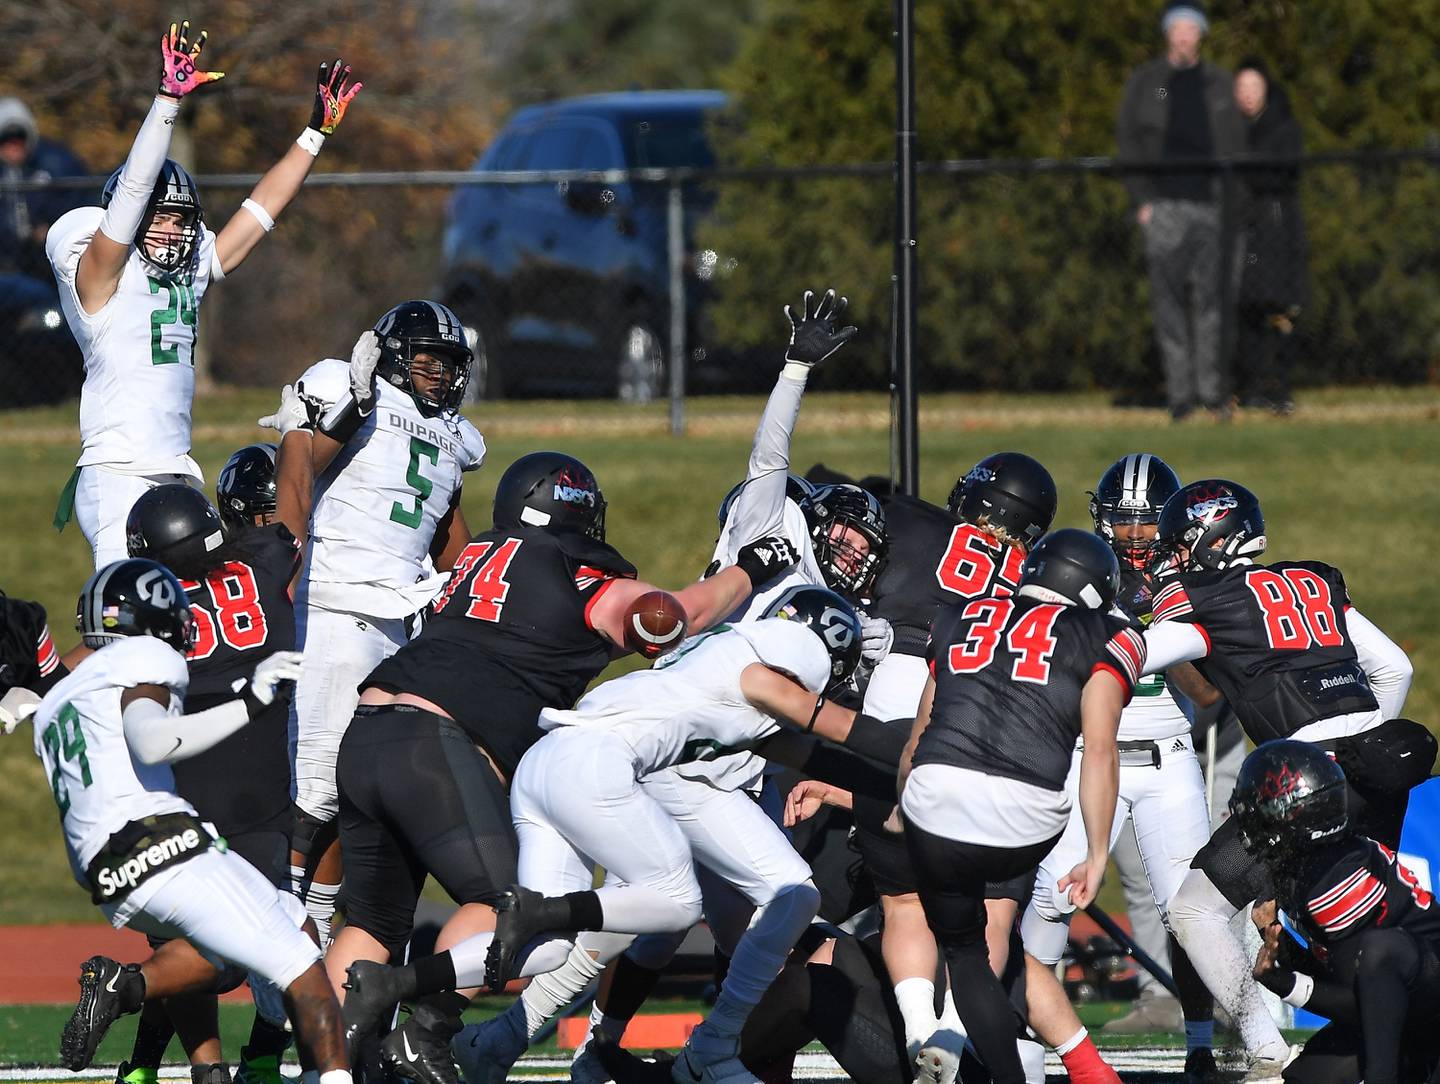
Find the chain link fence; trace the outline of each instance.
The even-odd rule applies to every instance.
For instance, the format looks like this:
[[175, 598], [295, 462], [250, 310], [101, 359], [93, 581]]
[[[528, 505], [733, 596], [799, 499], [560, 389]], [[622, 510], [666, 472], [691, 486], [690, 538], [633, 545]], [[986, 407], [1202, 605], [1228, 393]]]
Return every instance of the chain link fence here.
[[[672, 396], [676, 424], [687, 395], [756, 391], [768, 386], [788, 331], [780, 309], [806, 289], [832, 285], [849, 296], [858, 340], [814, 376], [816, 386], [867, 391], [888, 387], [894, 185], [889, 164], [802, 170], [709, 170], [317, 176], [244, 266], [205, 297], [197, 362], [207, 379], [226, 384], [278, 386], [324, 355], [346, 357], [356, 335], [399, 299], [428, 295], [453, 305], [473, 332], [482, 364], [471, 383], [481, 396], [649, 399]], [[1103, 389], [1122, 405], [1163, 405], [1164, 381], [1153, 326], [1145, 240], [1112, 160], [927, 164], [919, 179], [919, 390], [1067, 391]], [[1258, 352], [1280, 350], [1298, 385], [1435, 381], [1440, 353], [1440, 237], [1432, 227], [1440, 186], [1435, 154], [1315, 155], [1301, 163], [1214, 162], [1221, 257], [1216, 263], [1227, 394], [1245, 394]], [[0, 407], [51, 401], [78, 393], [82, 365], [59, 312], [53, 281], [38, 273], [33, 255], [0, 270]], [[200, 181], [210, 227], [218, 229], [249, 191], [253, 177], [211, 177]], [[1282, 259], [1273, 249], [1278, 189], [1303, 218], [1304, 239], [1289, 238]], [[22, 198], [42, 185], [0, 188], [0, 200]]]

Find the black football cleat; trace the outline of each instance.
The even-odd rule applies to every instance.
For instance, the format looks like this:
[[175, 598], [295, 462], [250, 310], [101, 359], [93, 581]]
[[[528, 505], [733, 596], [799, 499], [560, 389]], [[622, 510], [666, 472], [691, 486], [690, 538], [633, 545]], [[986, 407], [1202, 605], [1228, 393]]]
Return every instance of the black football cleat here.
[[423, 1084], [462, 1084], [451, 1051], [451, 1039], [462, 1028], [459, 1018], [446, 1019], [434, 1014], [412, 1014], [401, 1026], [385, 1037], [380, 1046], [381, 1059], [385, 1066], [398, 1075]]
[[597, 1028], [592, 1030], [590, 1048], [616, 1084], [671, 1084], [675, 1057], [673, 1053], [656, 1050], [652, 1060], [644, 1059], [622, 1048], [619, 1043], [604, 1035]]
[[1219, 1084], [1222, 1078], [1212, 1051], [1208, 1048], [1196, 1048], [1187, 1052], [1184, 1068], [1184, 1084]]
[[398, 976], [398, 970], [385, 964], [366, 960], [357, 960], [348, 967], [344, 987], [347, 992], [342, 1006], [346, 1041], [352, 1061], [356, 1056], [356, 1045], [362, 1036], [371, 1032], [381, 1020], [389, 1015], [404, 995]]
[[141, 981], [139, 965], [123, 965], [108, 957], [96, 956], [87, 960], [82, 966], [79, 982], [81, 993], [74, 1012], [62, 1031], [60, 1051], [62, 1065], [73, 1072], [88, 1068], [110, 1025], [120, 1016], [137, 1010], [143, 996], [127, 1007], [125, 992], [131, 983]]
[[496, 902], [497, 921], [494, 936], [486, 955], [486, 983], [491, 992], [500, 992], [513, 976], [519, 957], [524, 948], [538, 937], [557, 928], [553, 914], [555, 902], [538, 892], [515, 884], [507, 889]]

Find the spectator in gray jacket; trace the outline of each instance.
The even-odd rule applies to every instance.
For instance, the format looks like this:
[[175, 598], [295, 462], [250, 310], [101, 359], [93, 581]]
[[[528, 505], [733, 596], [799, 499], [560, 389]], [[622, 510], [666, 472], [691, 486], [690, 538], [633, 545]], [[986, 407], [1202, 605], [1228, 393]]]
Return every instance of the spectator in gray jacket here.
[[1168, 3], [1160, 23], [1167, 45], [1165, 54], [1135, 69], [1125, 89], [1116, 127], [1121, 162], [1139, 166], [1124, 177], [1145, 239], [1155, 334], [1164, 369], [1169, 409], [1177, 421], [1202, 406], [1223, 417], [1229, 412], [1222, 363], [1222, 309], [1230, 292], [1228, 260], [1222, 268], [1220, 174], [1212, 169], [1147, 169], [1143, 166], [1226, 156], [1244, 150], [1244, 124], [1233, 98], [1231, 76], [1226, 70], [1200, 58], [1201, 44], [1209, 26], [1200, 0]]
[[[50, 283], [53, 279], [44, 249], [45, 237], [50, 225], [68, 211], [89, 201], [93, 193], [79, 189], [43, 189], [26, 192], [0, 188], [0, 273], [20, 272]], [[17, 97], [0, 97], [0, 181], [20, 182], [87, 175], [85, 164], [63, 144], [41, 137], [34, 118], [27, 106]]]

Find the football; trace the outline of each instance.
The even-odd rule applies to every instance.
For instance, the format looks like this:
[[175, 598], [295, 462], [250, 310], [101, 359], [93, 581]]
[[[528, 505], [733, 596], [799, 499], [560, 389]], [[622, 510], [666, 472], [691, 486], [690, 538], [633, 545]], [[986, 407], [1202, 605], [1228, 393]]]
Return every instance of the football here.
[[687, 629], [687, 619], [683, 606], [675, 596], [663, 590], [655, 590], [640, 595], [631, 605], [625, 617], [625, 635], [626, 647], [651, 660], [673, 649], [685, 636]]

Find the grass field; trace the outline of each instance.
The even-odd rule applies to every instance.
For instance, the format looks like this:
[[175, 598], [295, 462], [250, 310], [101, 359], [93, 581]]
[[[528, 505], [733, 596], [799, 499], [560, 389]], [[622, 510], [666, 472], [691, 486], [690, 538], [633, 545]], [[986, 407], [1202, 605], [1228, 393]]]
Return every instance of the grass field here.
[[[957, 475], [987, 452], [1011, 448], [1034, 454], [1052, 469], [1062, 493], [1057, 525], [1088, 525], [1086, 492], [1112, 460], [1134, 449], [1160, 453], [1185, 478], [1225, 475], [1251, 486], [1265, 502], [1272, 556], [1318, 558], [1342, 567], [1356, 604], [1409, 650], [1417, 669], [1407, 714], [1435, 728], [1440, 707], [1440, 591], [1432, 551], [1440, 535], [1440, 388], [1320, 391], [1300, 398], [1300, 411], [1290, 419], [1243, 416], [1227, 426], [1203, 421], [1174, 426], [1158, 411], [1116, 411], [1100, 396], [935, 396], [922, 400], [922, 494], [942, 502]], [[664, 404], [635, 409], [608, 403], [483, 403], [471, 413], [490, 445], [490, 464], [466, 487], [464, 509], [473, 528], [488, 525], [490, 492], [503, 466], [524, 452], [552, 446], [577, 454], [595, 470], [609, 501], [609, 537], [651, 580], [668, 587], [683, 584], [705, 565], [716, 532], [714, 508], [742, 473], [761, 400], [725, 398], [690, 402], [690, 436], [677, 440], [667, 435]], [[5, 497], [0, 549], [0, 587], [45, 603], [62, 648], [74, 642], [71, 626], [75, 597], [90, 568], [88, 548], [74, 525], [57, 537], [50, 525], [56, 498], [77, 456], [75, 405], [0, 415], [0, 476]], [[0, 923], [95, 920], [99, 915], [69, 877], [51, 796], [33, 756], [28, 729], [0, 742], [0, 862], [8, 873], [0, 899]], [[807, 402], [794, 443], [793, 464], [802, 469], [819, 460], [853, 474], [885, 472], [889, 465], [887, 400], [880, 396], [818, 394]], [[271, 436], [250, 423], [274, 406], [270, 394], [230, 392], [201, 397], [196, 410], [195, 454], [211, 482], [234, 447]]]

